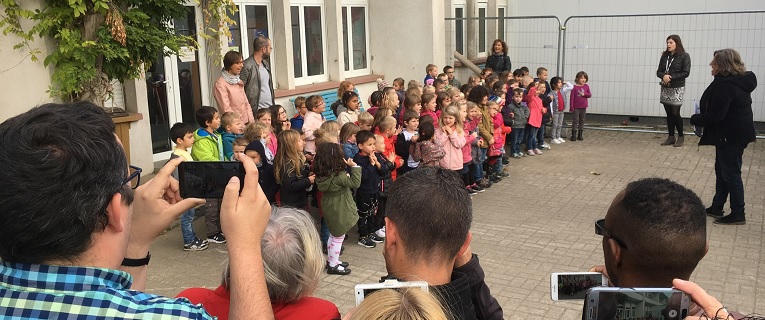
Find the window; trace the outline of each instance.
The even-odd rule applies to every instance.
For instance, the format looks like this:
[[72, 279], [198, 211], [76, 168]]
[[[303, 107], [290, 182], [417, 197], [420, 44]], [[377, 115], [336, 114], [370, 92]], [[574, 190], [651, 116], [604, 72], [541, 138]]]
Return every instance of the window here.
[[464, 7], [457, 7], [453, 10], [455, 10], [454, 17], [458, 20], [455, 20], [455, 42], [456, 46], [455, 50], [461, 54], [465, 55], [465, 34], [464, 36], [465, 28], [465, 20], [461, 20], [465, 18], [464, 11]]
[[478, 49], [477, 51], [479, 55], [486, 54], [487, 50], [487, 27], [486, 29], [487, 24], [486, 19], [487, 7], [487, 3], [478, 3], [478, 32], [477, 36], [478, 38]]
[[505, 23], [506, 25], [505, 16], [506, 8], [502, 7], [501, 7], [499, 8], [498, 9], [498, 18], [499, 16], [497, 27], [498, 34], [497, 38], [500, 39], [507, 41], [505, 38]]
[[295, 83], [299, 85], [307, 84], [329, 80], [325, 68], [325, 49], [323, 15], [323, 7], [319, 5], [295, 5], [290, 8], [291, 23], [293, 39], [294, 71]]
[[[270, 22], [268, 14], [269, 10], [267, 3], [257, 3], [263, 1], [251, 1], [252, 3], [244, 1], [237, 1], [237, 7], [238, 11], [235, 13], [228, 12], [229, 17], [236, 23], [228, 26], [232, 35], [228, 45], [228, 50], [240, 51], [246, 57], [250, 56], [252, 52], [252, 44], [256, 37], [260, 35], [270, 38]], [[241, 39], [245, 39], [244, 43]]]
[[342, 7], [343, 49], [344, 47], [344, 69], [346, 72], [346, 76], [355, 76], [369, 74], [367, 31], [367, 6], [358, 6], [350, 5]]

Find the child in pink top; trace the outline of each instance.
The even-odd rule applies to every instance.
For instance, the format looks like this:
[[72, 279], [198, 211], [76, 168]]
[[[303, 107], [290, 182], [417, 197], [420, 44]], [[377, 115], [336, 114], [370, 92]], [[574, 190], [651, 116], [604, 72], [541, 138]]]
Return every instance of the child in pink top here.
[[443, 110], [439, 122], [439, 128], [436, 129], [435, 136], [435, 143], [442, 146], [445, 152], [445, 156], [439, 161], [440, 166], [445, 169], [460, 171], [463, 167], [463, 159], [462, 148], [466, 143], [466, 139], [464, 135], [464, 131], [459, 109], [455, 106], [450, 106]]
[[586, 72], [581, 71], [576, 74], [575, 84], [571, 92], [570, 98], [571, 110], [574, 116], [573, 118], [572, 133], [570, 139], [572, 141], [583, 140], [583, 129], [586, 113], [588, 106], [588, 100], [592, 95], [589, 87], [586, 83], [588, 82], [588, 76]]
[[528, 155], [533, 156], [542, 154], [541, 150], [539, 150], [536, 137], [537, 132], [541, 126], [542, 115], [547, 112], [546, 108], [543, 105], [540, 96], [546, 91], [546, 84], [542, 81], [537, 83], [532, 83], [529, 88], [527, 96], [527, 102], [529, 110], [529, 116], [527, 128], [526, 128], [529, 132], [527, 143]]

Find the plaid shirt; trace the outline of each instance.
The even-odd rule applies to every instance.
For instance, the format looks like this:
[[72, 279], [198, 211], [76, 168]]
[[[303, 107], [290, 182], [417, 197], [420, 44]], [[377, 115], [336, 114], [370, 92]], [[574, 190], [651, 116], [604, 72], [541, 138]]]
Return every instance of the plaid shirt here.
[[126, 272], [102, 268], [56, 266], [47, 265], [12, 263], [3, 261], [0, 265], [0, 318], [5, 319], [162, 319], [166, 318], [179, 319], [214, 319], [202, 307], [193, 305], [186, 299], [171, 299], [128, 289], [132, 284], [132, 276]]

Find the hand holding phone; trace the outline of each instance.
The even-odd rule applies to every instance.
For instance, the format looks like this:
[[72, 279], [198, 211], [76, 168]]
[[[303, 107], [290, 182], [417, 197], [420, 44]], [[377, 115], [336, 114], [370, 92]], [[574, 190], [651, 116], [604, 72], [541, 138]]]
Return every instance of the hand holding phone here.
[[389, 279], [380, 283], [366, 284], [357, 284], [355, 287], [355, 291], [356, 305], [358, 306], [364, 299], [367, 295], [372, 293], [378, 290], [385, 289], [417, 288], [425, 292], [429, 292], [429, 287], [426, 281], [410, 281], [406, 282], [393, 279]]
[[608, 285], [608, 278], [599, 272], [571, 272], [569, 273], [555, 273], [551, 274], [551, 296], [552, 300], [569, 300], [584, 299], [586, 295], [587, 290], [594, 287], [600, 287]]
[[223, 198], [224, 191], [231, 177], [238, 176], [240, 181], [240, 190], [244, 185], [245, 170], [241, 162], [235, 161], [214, 161], [210, 162], [196, 161], [184, 161], [178, 166], [178, 170], [180, 189], [180, 196], [183, 198]]
[[585, 320], [594, 320], [609, 319], [622, 320], [640, 318], [675, 320], [685, 319], [689, 312], [690, 300], [688, 295], [681, 291], [670, 288], [629, 288], [597, 287], [591, 289], [587, 294], [585, 302]]

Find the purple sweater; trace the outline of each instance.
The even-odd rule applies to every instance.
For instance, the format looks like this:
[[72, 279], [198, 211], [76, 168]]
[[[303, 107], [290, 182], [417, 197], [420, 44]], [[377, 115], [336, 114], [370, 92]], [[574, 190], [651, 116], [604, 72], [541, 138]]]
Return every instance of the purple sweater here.
[[588, 107], [588, 99], [592, 96], [590, 88], [586, 83], [582, 85], [575, 85], [571, 91], [570, 98], [571, 109], [582, 109]]

